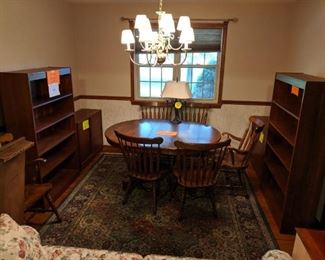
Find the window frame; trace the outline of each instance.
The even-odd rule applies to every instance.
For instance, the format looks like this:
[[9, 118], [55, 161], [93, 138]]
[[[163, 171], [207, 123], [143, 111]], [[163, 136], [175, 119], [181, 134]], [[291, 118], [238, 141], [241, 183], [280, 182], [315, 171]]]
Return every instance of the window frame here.
[[[218, 73], [219, 79], [216, 83], [216, 94], [215, 99], [209, 100], [201, 100], [191, 99], [190, 102], [196, 104], [201, 107], [220, 108], [222, 103], [223, 83], [225, 63], [227, 36], [228, 25], [229, 21], [204, 23], [192, 20], [192, 27], [196, 29], [222, 29], [221, 39], [220, 54], [218, 55], [218, 59], [220, 55], [220, 63], [218, 63], [216, 70]], [[137, 66], [130, 61], [130, 67], [131, 99], [131, 103], [135, 105], [144, 105], [150, 102], [154, 101], [161, 102], [165, 102], [165, 100], [161, 98], [139, 98], [137, 91], [139, 92], [138, 86], [135, 86], [138, 79], [136, 75], [137, 71]], [[130, 21], [130, 29], [134, 29], [134, 21]], [[179, 71], [182, 66], [177, 66]], [[135, 53], [132, 54], [135, 55]]]

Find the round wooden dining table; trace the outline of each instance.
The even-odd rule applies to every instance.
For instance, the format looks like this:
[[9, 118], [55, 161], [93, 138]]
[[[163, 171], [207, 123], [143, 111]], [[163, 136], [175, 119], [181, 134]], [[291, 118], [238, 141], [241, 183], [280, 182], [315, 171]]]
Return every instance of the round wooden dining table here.
[[191, 122], [183, 122], [176, 124], [168, 120], [139, 119], [140, 120], [133, 120], [121, 122], [113, 125], [106, 129], [105, 136], [109, 144], [113, 146], [119, 146], [119, 143], [114, 131], [118, 131], [123, 134], [130, 136], [152, 138], [160, 136], [164, 140], [160, 147], [163, 154], [175, 154], [176, 150], [174, 143], [177, 140], [189, 143], [218, 143], [222, 137], [218, 130], [211, 126], [203, 124]]

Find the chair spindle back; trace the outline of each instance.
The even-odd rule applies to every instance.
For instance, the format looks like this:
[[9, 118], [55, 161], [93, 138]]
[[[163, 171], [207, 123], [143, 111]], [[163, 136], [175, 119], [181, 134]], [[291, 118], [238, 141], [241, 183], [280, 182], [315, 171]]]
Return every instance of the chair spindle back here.
[[171, 103], [166, 103], [152, 102], [148, 104], [141, 106], [141, 110], [142, 118], [145, 119], [152, 119], [167, 120], [171, 120], [173, 108]]
[[122, 153], [126, 161], [129, 173], [133, 177], [144, 180], [148, 181], [157, 179], [160, 175], [160, 146], [164, 139], [160, 137], [152, 138], [143, 138], [127, 136], [115, 130], [115, 133], [119, 141]]
[[177, 148], [177, 153], [176, 164], [174, 172], [180, 184], [186, 187], [205, 187], [213, 185], [216, 183], [218, 171], [219, 170], [226, 151], [227, 146], [231, 143], [229, 139], [228, 140], [214, 144], [192, 144], [186, 143], [179, 141], [175, 141], [175, 145]]
[[209, 108], [205, 107], [201, 107], [194, 103], [187, 103], [181, 108], [180, 115], [180, 119], [183, 121], [195, 122], [198, 123], [207, 124]]

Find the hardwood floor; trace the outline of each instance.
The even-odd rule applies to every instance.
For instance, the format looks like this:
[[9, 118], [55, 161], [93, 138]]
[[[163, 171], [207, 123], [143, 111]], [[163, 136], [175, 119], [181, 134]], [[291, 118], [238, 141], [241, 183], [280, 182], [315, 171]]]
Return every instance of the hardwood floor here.
[[[292, 252], [295, 235], [288, 235], [280, 234], [274, 219], [263, 195], [260, 189], [257, 177], [255, 171], [250, 165], [247, 172], [247, 175], [260, 206], [263, 211], [272, 231], [277, 242], [281, 250], [288, 252], [290, 255]], [[55, 202], [58, 207], [67, 197], [88, 172], [101, 156], [104, 153], [119, 153], [119, 149], [107, 146], [104, 146], [102, 153], [97, 155], [81, 172], [75, 180], [68, 188]], [[50, 214], [48, 213], [40, 213], [36, 214], [26, 214], [25, 218], [28, 219], [28, 223], [32, 225], [37, 228], [49, 218]]]

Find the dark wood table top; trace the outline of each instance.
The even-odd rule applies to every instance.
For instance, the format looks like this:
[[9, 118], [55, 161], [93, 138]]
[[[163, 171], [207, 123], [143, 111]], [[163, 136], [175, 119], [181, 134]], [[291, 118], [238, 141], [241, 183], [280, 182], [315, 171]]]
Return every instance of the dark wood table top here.
[[157, 120], [142, 119], [138, 120], [133, 120], [121, 122], [111, 126], [105, 131], [105, 136], [109, 144], [116, 146], [120, 146], [114, 131], [116, 130], [126, 135], [137, 137], [144, 137], [151, 138], [159, 136], [163, 138], [164, 140], [161, 146], [162, 152], [168, 154], [174, 154], [176, 149], [174, 142], [178, 140], [190, 143], [216, 143], [220, 141], [221, 135], [219, 131], [211, 126], [192, 122], [183, 122], [179, 124], [174, 124], [167, 120]]

